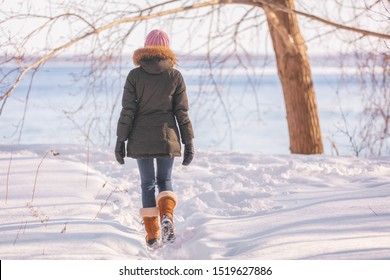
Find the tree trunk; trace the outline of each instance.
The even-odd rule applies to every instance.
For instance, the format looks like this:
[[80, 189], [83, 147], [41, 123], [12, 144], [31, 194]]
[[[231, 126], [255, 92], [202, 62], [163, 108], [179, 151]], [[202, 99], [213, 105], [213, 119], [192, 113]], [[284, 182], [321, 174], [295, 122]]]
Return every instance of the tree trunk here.
[[[306, 46], [299, 29], [297, 17], [294, 13], [288, 13], [276, 10], [266, 6], [262, 6], [266, 14], [270, 32], [276, 57], [279, 78], [280, 78], [284, 95], [290, 142], [290, 151], [294, 154], [319, 154], [323, 153], [323, 147], [318, 114], [315, 93], [313, 85], [309, 59], [306, 52]], [[275, 3], [294, 9], [294, 0], [274, 0]]]

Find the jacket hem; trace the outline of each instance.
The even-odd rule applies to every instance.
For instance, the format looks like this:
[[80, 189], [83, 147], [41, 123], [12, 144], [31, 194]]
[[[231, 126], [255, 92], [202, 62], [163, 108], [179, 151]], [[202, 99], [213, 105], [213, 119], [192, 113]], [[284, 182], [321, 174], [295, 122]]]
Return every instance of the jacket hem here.
[[181, 153], [169, 154], [143, 154], [139, 155], [129, 154], [128, 152], [127, 157], [129, 157], [135, 159], [143, 159], [160, 158], [167, 158], [180, 157], [181, 155]]

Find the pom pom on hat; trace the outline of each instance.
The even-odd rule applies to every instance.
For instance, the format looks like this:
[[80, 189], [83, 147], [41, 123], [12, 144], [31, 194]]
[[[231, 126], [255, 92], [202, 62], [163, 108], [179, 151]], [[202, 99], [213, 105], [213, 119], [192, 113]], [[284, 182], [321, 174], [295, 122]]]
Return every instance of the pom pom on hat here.
[[168, 35], [164, 32], [165, 31], [154, 29], [156, 30], [152, 30], [147, 36], [145, 42], [144, 47], [151, 46], [162, 46], [168, 48], [170, 47], [170, 43]]

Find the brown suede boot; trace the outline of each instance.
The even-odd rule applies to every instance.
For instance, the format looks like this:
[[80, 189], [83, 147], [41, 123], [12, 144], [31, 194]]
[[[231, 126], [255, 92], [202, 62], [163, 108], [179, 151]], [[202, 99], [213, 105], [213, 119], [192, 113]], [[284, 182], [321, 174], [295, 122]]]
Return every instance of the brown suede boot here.
[[149, 208], [144, 208], [140, 209], [139, 213], [143, 220], [145, 228], [147, 234], [145, 238], [148, 247], [151, 248], [155, 248], [159, 246], [160, 231], [159, 222], [159, 209], [156, 207], [153, 207]]
[[162, 240], [164, 243], [169, 242], [174, 242], [176, 238], [175, 238], [173, 222], [173, 212], [177, 202], [177, 198], [175, 193], [171, 191], [164, 191], [159, 193], [157, 197], [157, 204], [159, 209], [161, 222], [162, 232]]

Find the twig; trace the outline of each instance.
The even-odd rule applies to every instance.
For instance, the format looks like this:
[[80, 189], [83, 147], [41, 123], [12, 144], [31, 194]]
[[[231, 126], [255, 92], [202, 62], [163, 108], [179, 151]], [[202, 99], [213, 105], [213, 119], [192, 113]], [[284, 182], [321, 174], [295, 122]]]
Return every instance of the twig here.
[[23, 223], [20, 227], [15, 239], [13, 245], [15, 246], [17, 239], [18, 241], [19, 235], [23, 227]]
[[61, 231], [62, 235], [64, 233], [66, 233], [67, 227], [67, 223], [69, 222], [66, 222], [62, 230]]
[[115, 191], [119, 188], [117, 186], [109, 195], [106, 200], [105, 203], [102, 204], [101, 207], [95, 216], [94, 219], [95, 220], [98, 216], [104, 207], [107, 205], [108, 201], [114, 192], [117, 192]]
[[98, 197], [102, 189], [103, 190], [107, 184], [108, 181], [106, 180], [104, 184], [102, 186], [100, 190], [99, 188], [99, 190], [95, 197], [96, 199]]
[[24, 125], [27, 112], [28, 104], [31, 91], [34, 78], [35, 75], [39, 69], [39, 65], [38, 67], [34, 69], [32, 73], [31, 78], [27, 92], [25, 100], [25, 104], [24, 108], [23, 115], [21, 122], [19, 134], [18, 140], [18, 144], [20, 143], [22, 135]]
[[23, 228], [23, 232], [24, 234], [27, 223], [27, 219], [26, 221], [23, 226], [23, 224], [21, 224], [21, 225], [14, 241], [13, 245], [14, 247], [16, 243], [19, 238], [19, 236]]
[[371, 206], [368, 206], [371, 211], [376, 215], [374, 216], [378, 216], [378, 214], [373, 210]]
[[86, 190], [88, 185], [89, 169], [89, 142], [87, 142], [87, 155], [86, 170], [86, 175], [85, 188]]
[[49, 153], [50, 152], [46, 152], [42, 159], [41, 160], [38, 166], [36, 171], [36, 175], [35, 177], [33, 189], [31, 202], [33, 202], [33, 201], [35, 194], [36, 184], [39, 171], [39, 170], [41, 166], [43, 161]]
[[27, 219], [26, 221], [23, 228], [23, 235], [25, 232], [27, 224]]
[[352, 135], [349, 131], [349, 125], [347, 120], [347, 116], [345, 114], [343, 109], [341, 105], [341, 101], [339, 92], [337, 89], [336, 94], [339, 104], [339, 108], [341, 115], [345, 127], [344, 131], [343, 129], [340, 129], [341, 132], [346, 135], [349, 140], [350, 143], [354, 153], [356, 157], [359, 157], [360, 152], [365, 148], [363, 147], [357, 143], [354, 137], [355, 137], [355, 132], [352, 133]]
[[339, 156], [339, 151], [335, 142], [330, 136], [327, 136], [327, 139], [330, 141], [331, 145], [337, 156]]
[[44, 160], [47, 156], [49, 153], [54, 156], [58, 156], [59, 154], [59, 153], [53, 150], [49, 151], [51, 152], [46, 152], [42, 159], [41, 160], [37, 168], [36, 173], [35, 179], [34, 182], [32, 197], [31, 202], [32, 204], [35, 194], [36, 184], [39, 171], [40, 168]]
[[11, 164], [13, 156], [13, 152], [11, 150], [11, 152], [8, 168], [7, 173], [6, 188], [5, 204], [7, 204], [8, 197], [9, 183], [9, 179]]

